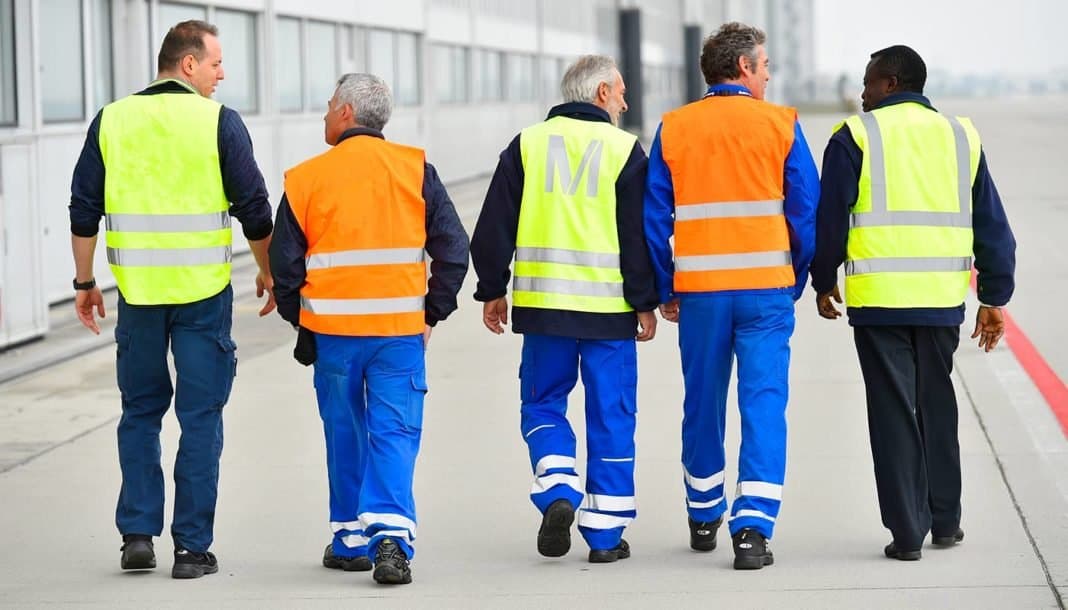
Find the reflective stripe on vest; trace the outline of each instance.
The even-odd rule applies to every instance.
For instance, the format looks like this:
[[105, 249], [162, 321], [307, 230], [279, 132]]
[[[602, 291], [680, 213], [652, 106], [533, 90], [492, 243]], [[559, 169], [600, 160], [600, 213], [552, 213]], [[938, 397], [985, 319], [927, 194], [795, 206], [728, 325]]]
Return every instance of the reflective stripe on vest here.
[[520, 137], [520, 147], [524, 168], [524, 184], [516, 242], [516, 257], [513, 286], [513, 302], [515, 306], [599, 313], [620, 313], [633, 311], [624, 298], [616, 217], [615, 182], [633, 150], [636, 137], [605, 122], [593, 122], [561, 117], [553, 118], [523, 130]]
[[[787, 224], [784, 213], [783, 168], [794, 140], [796, 111], [744, 96], [710, 96], [665, 114], [660, 133], [662, 155], [671, 175], [675, 207], [674, 238], [675, 271], [672, 284], [675, 292], [706, 292], [789, 287], [795, 283]], [[745, 142], [744, 159], [741, 154], [738, 142]]]
[[304, 310], [319, 315], [356, 315], [387, 314], [413, 312], [422, 313], [424, 308], [424, 297], [373, 298], [359, 299], [313, 299], [301, 296], [301, 305]]
[[187, 93], [167, 93], [129, 96], [107, 105], [100, 114], [99, 145], [106, 172], [104, 187], [107, 257], [125, 302], [135, 305], [183, 304], [198, 301], [219, 293], [229, 284], [232, 236], [229, 205], [223, 188], [218, 146], [218, 123], [222, 105], [191, 91]]
[[978, 164], [979, 139], [969, 121], [941, 115], [917, 103], [901, 103], [875, 110], [846, 120], [863, 157], [858, 198], [851, 215], [846, 264], [846, 302], [849, 307], [934, 308], [959, 306], [966, 294], [971, 267], [972, 241], [971, 187]]
[[306, 257], [306, 269], [311, 270], [353, 266], [382, 265], [421, 263], [425, 261], [425, 250], [421, 248], [390, 248], [388, 249], [374, 249], [352, 250], [314, 254]]

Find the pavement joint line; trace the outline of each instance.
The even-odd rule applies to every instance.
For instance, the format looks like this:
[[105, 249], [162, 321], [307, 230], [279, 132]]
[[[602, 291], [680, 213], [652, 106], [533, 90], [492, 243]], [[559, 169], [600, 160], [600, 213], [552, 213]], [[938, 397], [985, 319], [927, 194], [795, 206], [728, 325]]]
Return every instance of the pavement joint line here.
[[19, 467], [26, 465], [58, 448], [68, 445], [118, 420], [120, 416], [116, 415], [88, 429], [84, 430], [65, 440], [61, 441], [49, 446], [35, 454], [26, 457], [20, 461], [14, 463], [0, 468], [0, 475], [11, 471]]
[[1055, 601], [1060, 610], [1066, 610], [1065, 601], [1059, 591], [1050, 571], [1049, 566], [1034, 537], [1027, 519], [1008, 479], [1004, 464], [992, 440], [982, 415], [977, 407], [975, 399], [966, 380], [958, 367], [955, 373], [963, 388], [985, 438], [998, 469], [999, 474], [1008, 493], [1014, 509], [1018, 516], [1034, 553], [1039, 561], [1045, 576], [1048, 589], [1052, 592]]

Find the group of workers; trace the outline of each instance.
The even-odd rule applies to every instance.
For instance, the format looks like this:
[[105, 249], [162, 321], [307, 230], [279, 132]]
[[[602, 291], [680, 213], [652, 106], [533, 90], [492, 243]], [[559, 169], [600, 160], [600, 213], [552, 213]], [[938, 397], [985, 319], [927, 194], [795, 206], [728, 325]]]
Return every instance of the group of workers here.
[[[980, 304], [973, 336], [987, 352], [999, 343], [1004, 327], [1000, 309], [1012, 296], [1015, 242], [972, 123], [937, 112], [923, 93], [927, 69], [915, 50], [897, 45], [873, 53], [864, 76], [863, 113], [840, 123], [827, 146], [821, 180], [794, 109], [763, 101], [769, 74], [764, 32], [731, 22], [704, 40], [700, 65], [709, 88], [704, 98], [663, 115], [648, 157], [635, 136], [617, 127], [626, 108], [624, 80], [611, 57], [586, 55], [570, 66], [561, 81], [564, 102], [517, 135], [502, 152], [470, 242], [441, 180], [422, 150], [383, 138], [393, 104], [388, 86], [374, 74], [341, 75], [324, 117], [327, 151], [289, 169], [275, 220], [246, 128], [237, 113], [210, 99], [223, 73], [218, 30], [199, 20], [171, 27], [159, 50], [158, 78], [143, 91], [111, 103], [94, 118], [74, 173], [70, 210], [78, 317], [94, 333], [105, 308], [92, 271], [99, 221], [106, 218], [107, 257], [118, 285], [117, 376], [123, 404], [117, 436], [122, 482], [116, 513], [124, 570], [155, 568], [153, 537], [163, 533], [164, 505], [159, 432], [172, 398], [182, 433], [174, 468], [173, 578], [196, 578], [219, 570], [211, 550], [223, 417], [236, 369], [232, 316], [230, 216], [238, 217], [258, 267], [257, 294], [297, 330], [295, 358], [312, 366], [326, 442], [332, 539], [321, 560], [326, 568], [371, 572], [379, 584], [409, 584], [417, 523], [412, 488], [426, 391], [425, 350], [433, 327], [454, 311], [471, 256], [484, 325], [498, 335], [509, 322], [523, 337], [520, 377], [521, 427], [534, 479], [529, 497], [542, 515], [536, 550], [549, 558], [568, 553], [575, 520], [594, 564], [619, 561], [632, 553], [622, 534], [636, 515], [634, 476], [637, 369], [636, 342], [654, 339], [658, 316], [678, 324], [684, 386], [682, 460], [691, 549], [712, 552], [725, 518], [732, 538], [735, 569], [759, 569], [774, 562], [769, 544], [779, 512], [785, 475], [789, 360], [796, 305], [811, 272], [819, 316], [839, 318], [837, 268], [845, 264], [845, 300], [866, 387], [869, 428], [882, 521], [892, 534], [886, 557], [918, 560], [928, 532], [934, 545], [951, 546], [962, 541], [957, 408], [950, 375], [974, 259]], [[736, 355], [742, 440], [736, 490], [728, 512], [724, 442], [727, 389]], [[582, 375], [588, 452], [584, 486], [576, 462], [576, 438], [566, 418], [568, 397]], [[175, 379], [167, 368], [168, 345], [174, 357]]]

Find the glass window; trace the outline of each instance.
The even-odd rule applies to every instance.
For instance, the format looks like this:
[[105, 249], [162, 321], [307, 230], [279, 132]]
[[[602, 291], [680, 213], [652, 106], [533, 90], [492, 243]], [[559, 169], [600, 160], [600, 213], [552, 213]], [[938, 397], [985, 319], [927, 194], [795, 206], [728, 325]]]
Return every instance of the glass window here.
[[256, 19], [255, 14], [239, 11], [217, 9], [215, 13], [215, 24], [218, 28], [220, 41], [223, 48], [223, 62], [225, 78], [219, 85], [215, 96], [218, 101], [240, 112], [247, 113], [254, 113], [258, 111], [258, 89]]
[[276, 23], [275, 53], [274, 58], [278, 108], [282, 112], [298, 112], [302, 110], [303, 75], [301, 57], [301, 39], [300, 22], [296, 19], [279, 17]]
[[556, 58], [550, 57], [542, 57], [541, 62], [540, 76], [541, 78], [541, 94], [546, 100], [558, 101], [562, 99], [560, 86], [563, 74], [560, 69], [562, 62]]
[[17, 123], [16, 104], [16, 92], [14, 30], [14, 0], [0, 0], [0, 126]]
[[85, 102], [83, 64], [82, 13], [81, 0], [39, 0], [40, 23], [49, 25], [40, 29], [41, 40], [39, 69], [41, 88], [42, 117], [45, 122], [76, 121], [83, 119]]
[[479, 67], [479, 100], [484, 101], [499, 101], [503, 99], [503, 91], [501, 75], [502, 63], [502, 53], [497, 51], [483, 50], [478, 53], [480, 58]]
[[334, 92], [339, 75], [337, 65], [336, 26], [331, 23], [308, 21], [307, 26], [307, 60], [309, 83], [309, 101], [308, 108], [314, 110], [325, 109]]
[[466, 102], [468, 97], [468, 69], [467, 48], [450, 45], [435, 45], [433, 50], [434, 60], [435, 91], [437, 101], [445, 103], [453, 103]]
[[530, 101], [534, 99], [534, 60], [533, 56], [510, 54], [507, 57], [507, 100], [512, 101]]
[[397, 62], [396, 85], [393, 92], [395, 103], [399, 105], [418, 105], [420, 101], [421, 75], [419, 60], [419, 39], [416, 34], [400, 32], [396, 35]]
[[112, 48], [111, 5], [110, 0], [91, 0], [93, 76], [94, 106], [99, 109], [114, 99]]
[[394, 33], [386, 30], [369, 30], [367, 38], [367, 71], [382, 78], [393, 92], [395, 99], [397, 95], [395, 77], [396, 65], [394, 49]]
[[[192, 5], [166, 2], [160, 2], [157, 21], [160, 43], [169, 30], [175, 25], [181, 22], [194, 19], [201, 20], [206, 20], [206, 11], [205, 7]], [[158, 44], [156, 49], [158, 52]]]
[[364, 59], [366, 54], [363, 47], [364, 35], [364, 31], [360, 28], [350, 25], [346, 25], [343, 30], [342, 51], [342, 64], [340, 67], [340, 72], [361, 72], [365, 71], [364, 64]]

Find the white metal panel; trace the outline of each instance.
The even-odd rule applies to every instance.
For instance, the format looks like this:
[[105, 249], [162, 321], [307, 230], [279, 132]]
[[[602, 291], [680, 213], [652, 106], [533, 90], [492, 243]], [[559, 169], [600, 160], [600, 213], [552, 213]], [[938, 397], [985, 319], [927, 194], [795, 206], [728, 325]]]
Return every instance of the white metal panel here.
[[426, 33], [428, 40], [435, 42], [441, 42], [465, 45], [469, 45], [473, 40], [472, 21], [472, 14], [466, 10], [458, 10], [451, 7], [432, 4], [428, 10]]
[[[71, 178], [85, 138], [85, 131], [79, 127], [79, 131], [67, 130], [61, 133], [42, 134], [38, 137], [36, 150], [38, 166], [49, 170], [42, 171], [37, 182], [38, 209], [40, 216], [41, 250], [45, 297], [51, 302], [72, 298], [70, 282], [74, 275], [73, 257], [71, 253], [69, 211]], [[94, 268], [98, 282], [105, 286], [114, 285], [105, 257], [103, 236], [101, 232]]]
[[37, 212], [39, 208], [31, 203], [36, 201], [34, 194], [35, 165], [32, 145], [0, 145], [0, 213], [2, 226], [0, 262], [0, 347], [42, 335], [48, 330], [47, 306], [42, 292], [42, 273], [39, 256], [40, 244]]
[[385, 2], [378, 0], [357, 0], [353, 2], [339, 3], [332, 0], [274, 0], [275, 14], [349, 23], [355, 23], [399, 29], [419, 31], [424, 29], [426, 16], [424, 0], [392, 0]]
[[536, 22], [532, 21], [518, 21], [491, 15], [476, 14], [474, 18], [474, 33], [472, 42], [477, 46], [483, 46], [506, 50], [534, 53], [538, 51], [538, 40]]

